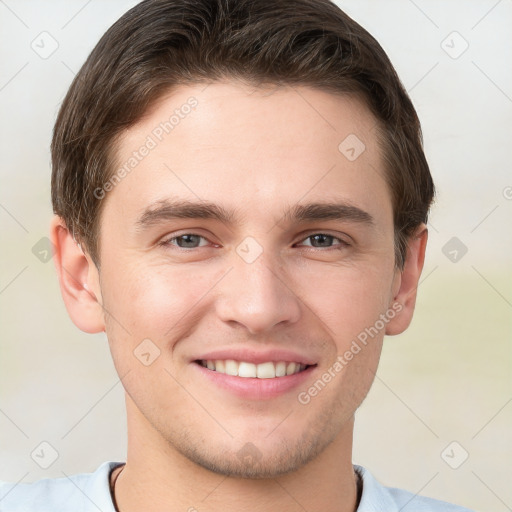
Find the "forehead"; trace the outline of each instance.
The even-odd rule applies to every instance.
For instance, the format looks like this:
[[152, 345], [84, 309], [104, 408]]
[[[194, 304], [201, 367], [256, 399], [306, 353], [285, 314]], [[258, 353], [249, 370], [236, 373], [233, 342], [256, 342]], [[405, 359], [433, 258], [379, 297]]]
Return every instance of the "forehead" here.
[[114, 173], [122, 175], [108, 193], [107, 200], [118, 213], [140, 215], [151, 204], [155, 204], [169, 197], [211, 201], [242, 216], [261, 219], [264, 213], [272, 214], [274, 219], [282, 214], [282, 206], [296, 204], [303, 200], [342, 200], [387, 214], [391, 212], [391, 202], [384, 176], [375, 120], [367, 107], [355, 97], [338, 95], [303, 86], [253, 87], [232, 82], [180, 86], [154, 104], [140, 121], [122, 134], [116, 145]]

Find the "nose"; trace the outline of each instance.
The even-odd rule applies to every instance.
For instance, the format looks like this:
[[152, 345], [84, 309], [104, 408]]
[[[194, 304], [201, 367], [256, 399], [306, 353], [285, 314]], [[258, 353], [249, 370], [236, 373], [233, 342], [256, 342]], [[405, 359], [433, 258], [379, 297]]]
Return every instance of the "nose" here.
[[233, 268], [221, 282], [217, 303], [217, 314], [222, 321], [233, 325], [237, 324], [243, 326], [251, 335], [270, 331], [279, 325], [283, 326], [297, 322], [300, 316], [301, 308], [301, 301], [285, 269], [277, 262], [266, 255], [265, 250], [255, 261], [248, 263], [235, 254]]

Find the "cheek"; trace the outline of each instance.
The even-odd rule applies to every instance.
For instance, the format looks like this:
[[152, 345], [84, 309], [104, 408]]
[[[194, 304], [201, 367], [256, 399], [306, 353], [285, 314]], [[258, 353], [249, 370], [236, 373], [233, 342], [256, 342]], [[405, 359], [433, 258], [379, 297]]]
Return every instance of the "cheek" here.
[[[139, 407], [151, 415], [151, 411], [158, 403], [158, 415], [173, 415], [176, 408], [183, 409], [180, 404], [187, 402], [187, 396], [179, 382], [183, 383], [183, 378], [176, 363], [171, 356], [174, 345], [191, 334], [200, 324], [199, 317], [205, 314], [203, 302], [199, 300], [212, 285], [206, 276], [197, 275], [197, 271], [184, 272], [181, 268], [177, 272], [170, 268], [158, 269], [149, 265], [120, 265], [114, 266], [103, 266], [104, 272], [109, 278], [102, 281], [104, 305], [107, 319], [107, 335], [114, 364], [126, 391]], [[159, 389], [156, 396], [152, 390]]]
[[189, 330], [198, 324], [197, 317], [204, 309], [205, 302], [200, 300], [212, 286], [214, 276], [210, 277], [193, 269], [188, 270], [167, 268], [156, 268], [149, 265], [119, 265], [104, 268], [104, 273], [109, 276], [102, 283], [104, 307], [107, 313], [107, 331], [114, 344], [122, 345], [123, 351], [128, 352], [127, 345], [132, 345], [132, 351], [143, 340], [148, 338], [156, 343], [161, 350], [168, 349], [167, 345], [187, 335]]
[[324, 270], [312, 271], [307, 275], [303, 275], [300, 282], [301, 294], [307, 304], [329, 329], [329, 333], [336, 342], [338, 353], [362, 332], [374, 326], [380, 315], [388, 309], [391, 294], [392, 272], [380, 264], [357, 267], [342, 267], [331, 269], [327, 272]]

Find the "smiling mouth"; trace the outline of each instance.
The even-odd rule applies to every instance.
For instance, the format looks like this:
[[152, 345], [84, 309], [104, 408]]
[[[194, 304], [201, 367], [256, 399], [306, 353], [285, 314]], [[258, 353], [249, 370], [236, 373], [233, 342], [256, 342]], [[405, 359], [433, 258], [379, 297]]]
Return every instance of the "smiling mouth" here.
[[243, 361], [229, 360], [195, 360], [196, 363], [208, 369], [219, 373], [246, 378], [252, 378], [267, 379], [283, 377], [299, 373], [304, 371], [311, 366], [317, 365], [309, 365], [292, 362], [279, 361], [275, 362], [271, 361], [258, 364]]

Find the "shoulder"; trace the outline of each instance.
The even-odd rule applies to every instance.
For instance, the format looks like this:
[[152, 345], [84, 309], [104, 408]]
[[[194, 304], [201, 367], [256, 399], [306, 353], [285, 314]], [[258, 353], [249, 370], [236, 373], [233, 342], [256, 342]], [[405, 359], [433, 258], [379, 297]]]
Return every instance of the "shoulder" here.
[[380, 512], [384, 511], [389, 512], [472, 512], [471, 510], [439, 500], [421, 496], [401, 489], [385, 487], [378, 482], [369, 471], [359, 465], [354, 465], [354, 468], [361, 477], [363, 482], [363, 489], [360, 503], [357, 512]]
[[110, 470], [123, 463], [117, 462], [104, 462], [95, 472], [79, 474], [50, 479], [42, 479], [32, 483], [14, 483], [0, 482], [0, 512], [85, 512], [102, 510], [104, 512], [115, 512], [110, 494], [109, 481]]

